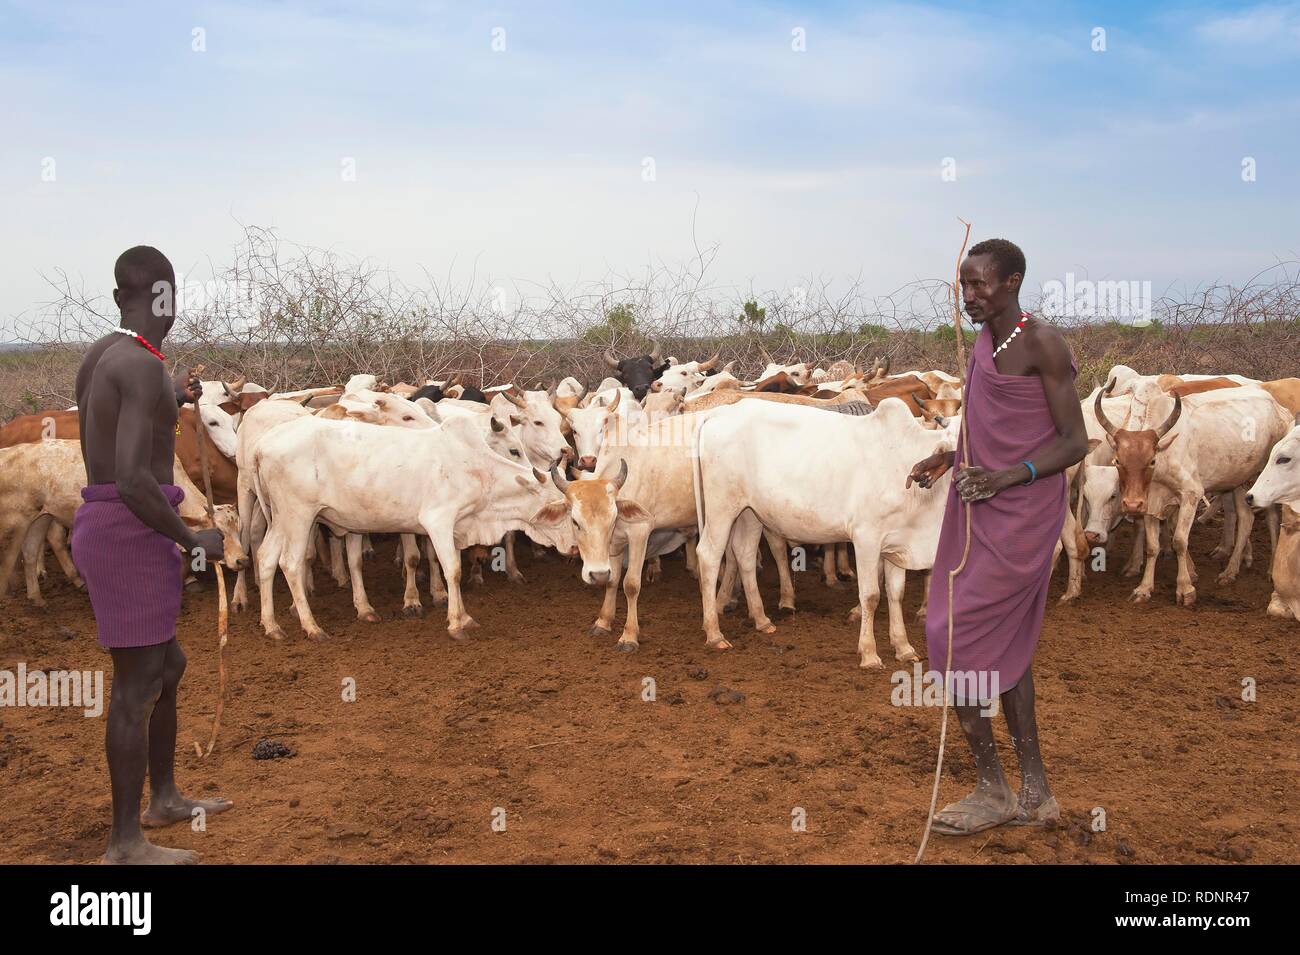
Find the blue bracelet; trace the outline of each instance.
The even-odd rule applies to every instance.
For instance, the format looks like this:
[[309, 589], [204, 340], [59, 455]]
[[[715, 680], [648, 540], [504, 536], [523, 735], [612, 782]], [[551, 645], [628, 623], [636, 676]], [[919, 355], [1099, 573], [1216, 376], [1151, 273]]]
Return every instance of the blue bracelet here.
[[1032, 484], [1037, 478], [1037, 471], [1034, 465], [1029, 460], [1023, 460], [1022, 463], [1029, 469], [1031, 476], [1029, 480], [1021, 483], [1024, 485]]

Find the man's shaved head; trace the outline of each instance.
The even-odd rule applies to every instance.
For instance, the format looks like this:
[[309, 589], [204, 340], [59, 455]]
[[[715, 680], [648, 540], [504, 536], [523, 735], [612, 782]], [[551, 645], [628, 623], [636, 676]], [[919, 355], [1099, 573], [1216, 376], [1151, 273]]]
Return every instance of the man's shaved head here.
[[1026, 270], [1026, 259], [1021, 249], [1011, 241], [1001, 238], [982, 240], [968, 250], [968, 256], [975, 257], [987, 254], [998, 270], [999, 276], [1004, 280], [1017, 273], [1024, 277]]
[[163, 253], [151, 246], [136, 246], [119, 255], [114, 268], [116, 288], [127, 297], [152, 296], [154, 283], [167, 282], [174, 285], [175, 277], [173, 266]]

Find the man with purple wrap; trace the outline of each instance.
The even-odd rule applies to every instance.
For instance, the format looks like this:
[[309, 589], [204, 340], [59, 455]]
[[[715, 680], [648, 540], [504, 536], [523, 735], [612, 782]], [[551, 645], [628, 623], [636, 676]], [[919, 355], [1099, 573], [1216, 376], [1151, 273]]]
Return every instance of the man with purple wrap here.
[[[187, 661], [174, 635], [182, 588], [180, 547], [193, 558], [219, 562], [223, 555], [221, 532], [214, 529], [192, 531], [176, 512], [183, 493], [173, 482], [174, 447], [179, 403], [198, 400], [199, 382], [184, 375], [173, 381], [167, 372], [158, 347], [174, 323], [175, 277], [171, 264], [159, 250], [140, 245], [124, 252], [116, 262], [114, 298], [121, 312], [121, 327], [92, 344], [75, 378], [81, 443], [88, 481], [74, 519], [71, 543], [74, 562], [85, 580], [97, 624], [99, 643], [110, 651], [114, 668], [105, 743], [112, 790], [113, 820], [104, 862], [122, 864], [185, 864], [197, 861], [193, 851], [156, 847], [145, 838], [141, 827], [159, 827], [228, 810], [232, 804], [226, 799], [192, 800], [181, 795], [174, 780], [177, 689]], [[142, 816], [140, 806], [146, 771], [150, 782], [150, 802]]]
[[[932, 831], [948, 835], [969, 835], [1001, 824], [1041, 826], [1060, 817], [1060, 809], [1048, 786], [1039, 745], [1031, 665], [1044, 614], [1053, 554], [1070, 501], [1065, 471], [1084, 457], [1089, 445], [1074, 380], [1078, 369], [1060, 332], [1046, 321], [1022, 311], [1017, 297], [1027, 268], [1022, 250], [1005, 239], [992, 239], [974, 245], [960, 267], [964, 311], [979, 329], [965, 378], [963, 409], [970, 466], [957, 471], [950, 487], [927, 607], [927, 647], [931, 668], [944, 667], [948, 653], [949, 572], [961, 563], [966, 540], [963, 500], [969, 509], [970, 549], [965, 566], [954, 580], [950, 687], [959, 721], [974, 758], [978, 779], [974, 792], [936, 813]], [[1004, 710], [1022, 778], [1018, 795], [1010, 788], [997, 753], [992, 724], [998, 701]], [[964, 456], [960, 440], [955, 451], [936, 454], [916, 464], [907, 481], [927, 488]]]

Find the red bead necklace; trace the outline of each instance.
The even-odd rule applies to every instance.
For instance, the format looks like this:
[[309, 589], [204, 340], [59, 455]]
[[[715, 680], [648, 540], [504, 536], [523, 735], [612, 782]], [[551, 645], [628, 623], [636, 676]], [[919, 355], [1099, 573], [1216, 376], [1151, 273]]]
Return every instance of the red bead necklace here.
[[112, 329], [113, 332], [130, 336], [135, 339], [137, 343], [144, 347], [161, 361], [165, 361], [165, 356], [141, 335], [134, 331], [120, 327]]
[[1020, 320], [1013, 331], [1004, 342], [997, 346], [993, 353], [994, 357], [1009, 345], [1014, 338], [1018, 335], [1025, 325], [1027, 320], [1031, 315], [1027, 312], [1022, 311], [1020, 314]]

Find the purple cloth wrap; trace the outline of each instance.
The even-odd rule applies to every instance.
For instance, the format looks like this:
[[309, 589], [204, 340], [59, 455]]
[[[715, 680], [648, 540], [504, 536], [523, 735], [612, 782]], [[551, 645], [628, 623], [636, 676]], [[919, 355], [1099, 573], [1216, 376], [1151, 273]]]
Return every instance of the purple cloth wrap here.
[[[182, 600], [182, 554], [176, 543], [142, 523], [121, 499], [114, 484], [92, 484], [81, 489], [83, 503], [75, 513], [71, 538], [72, 559], [85, 582], [97, 625], [99, 645], [109, 649], [145, 647], [173, 640]], [[160, 488], [173, 509], [177, 509], [183, 497], [182, 489], [172, 484], [160, 484]]]
[[[1065, 473], [1057, 473], [1024, 485], [1017, 485], [970, 505], [970, 551], [966, 565], [953, 581], [954, 618], [951, 668], [954, 673], [972, 675], [984, 672], [990, 687], [996, 674], [998, 694], [1014, 689], [1029, 668], [1038, 640], [1048, 594], [1053, 552], [1064, 523], [1068, 503]], [[1039, 375], [1013, 376], [1000, 374], [994, 365], [991, 328], [986, 324], [978, 334], [967, 372], [963, 406], [970, 445], [970, 465], [996, 471], [1020, 465], [1058, 436]], [[960, 563], [965, 540], [965, 517], [954, 481], [949, 490], [927, 608], [926, 635], [930, 667], [941, 671], [947, 659], [948, 573]], [[964, 455], [959, 439], [956, 456], [958, 467]], [[1074, 375], [1078, 366], [1071, 357]]]

